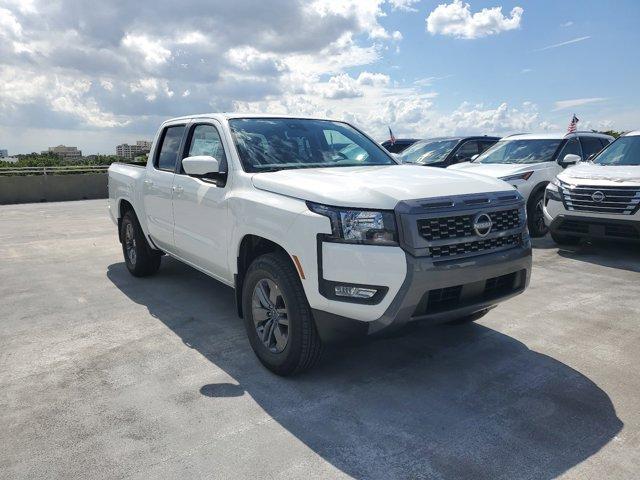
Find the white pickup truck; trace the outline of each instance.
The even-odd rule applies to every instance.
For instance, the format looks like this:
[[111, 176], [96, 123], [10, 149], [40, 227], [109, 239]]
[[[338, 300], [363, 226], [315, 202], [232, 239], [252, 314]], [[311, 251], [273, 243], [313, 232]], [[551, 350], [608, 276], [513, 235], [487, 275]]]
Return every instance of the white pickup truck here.
[[523, 197], [504, 181], [470, 173], [399, 164], [382, 147], [348, 123], [318, 119], [229, 114], [213, 114], [176, 118], [162, 124], [155, 138], [146, 167], [114, 163], [109, 170], [109, 211], [117, 226], [127, 268], [135, 276], [155, 274], [165, 253], [236, 289], [237, 311], [244, 320], [250, 343], [262, 364], [279, 375], [303, 371], [318, 362], [322, 343], [347, 336], [388, 332], [414, 319], [430, 322], [473, 321], [501, 301], [523, 292], [528, 284], [531, 267], [531, 249]]
[[546, 187], [544, 203], [544, 216], [552, 237], [559, 244], [577, 244], [581, 238], [599, 238], [640, 242], [640, 130], [622, 136], [599, 153], [592, 161], [582, 162], [564, 171]]

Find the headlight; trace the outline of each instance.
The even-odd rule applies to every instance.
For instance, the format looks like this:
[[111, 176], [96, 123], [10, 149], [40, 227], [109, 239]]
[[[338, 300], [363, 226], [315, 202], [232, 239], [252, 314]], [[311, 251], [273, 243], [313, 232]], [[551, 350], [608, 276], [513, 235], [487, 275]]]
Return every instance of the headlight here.
[[315, 213], [328, 217], [331, 222], [332, 232], [330, 240], [338, 242], [362, 244], [389, 245], [397, 245], [398, 241], [394, 212], [386, 211], [360, 210], [332, 207], [307, 201], [308, 208]]
[[522, 173], [508, 176], [504, 177], [500, 177], [501, 180], [509, 182], [509, 181], [520, 180], [527, 180], [531, 177], [534, 172], [532, 171], [529, 171]]

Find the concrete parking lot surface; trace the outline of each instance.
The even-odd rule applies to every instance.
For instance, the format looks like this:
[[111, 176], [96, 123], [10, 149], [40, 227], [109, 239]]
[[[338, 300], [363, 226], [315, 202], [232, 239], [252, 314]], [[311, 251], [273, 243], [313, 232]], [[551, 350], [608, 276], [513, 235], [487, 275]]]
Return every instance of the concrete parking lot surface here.
[[318, 369], [299, 377], [281, 379], [264, 370], [250, 350], [242, 324], [235, 314], [232, 290], [175, 261], [165, 258], [157, 276], [145, 279], [132, 278], [125, 269], [114, 226], [108, 219], [105, 200], [0, 207], [0, 478], [398, 478], [541, 479], [556, 478], [631, 479], [640, 476], [640, 253], [633, 246], [599, 245], [559, 250], [548, 238], [535, 242], [533, 278], [528, 292], [498, 307], [478, 323], [464, 326], [416, 327], [406, 336], [331, 349]]

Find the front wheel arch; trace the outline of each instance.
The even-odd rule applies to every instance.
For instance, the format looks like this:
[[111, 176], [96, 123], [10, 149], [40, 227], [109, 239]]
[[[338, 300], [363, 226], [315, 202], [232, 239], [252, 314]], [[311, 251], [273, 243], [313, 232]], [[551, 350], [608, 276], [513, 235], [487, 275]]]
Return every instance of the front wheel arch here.
[[535, 207], [536, 200], [539, 195], [542, 194], [542, 201], [544, 198], [544, 191], [546, 187], [550, 182], [541, 182], [534, 187], [531, 192], [527, 200], [526, 208], [527, 212], [527, 221], [529, 229], [533, 236], [544, 236], [548, 230], [545, 226], [544, 234], [540, 235], [539, 233], [532, 230], [532, 224], [531, 213]]
[[267, 253], [280, 253], [284, 254], [295, 268], [291, 257], [284, 247], [273, 241], [261, 236], [251, 234], [247, 234], [242, 239], [238, 248], [237, 263], [237, 272], [234, 276], [234, 283], [237, 312], [239, 317], [243, 319], [242, 298], [242, 290], [246, 273], [253, 260]]

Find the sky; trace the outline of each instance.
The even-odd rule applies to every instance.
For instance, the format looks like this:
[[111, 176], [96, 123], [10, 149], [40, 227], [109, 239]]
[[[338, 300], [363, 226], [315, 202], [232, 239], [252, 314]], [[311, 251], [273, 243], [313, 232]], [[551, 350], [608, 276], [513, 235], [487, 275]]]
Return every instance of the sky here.
[[387, 138], [389, 126], [397, 138], [471, 134], [506, 134], [518, 132], [564, 131], [575, 112], [581, 129], [627, 130], [640, 128], [640, 55], [636, 52], [640, 41], [640, 3], [636, 0], [595, 1], [591, 0], [435, 0], [136, 0], [0, 0], [0, 147], [14, 154], [38, 151], [60, 144], [78, 146], [84, 154], [115, 153], [116, 144], [152, 138], [159, 124], [167, 118], [197, 113], [233, 111], [319, 116], [349, 121], [381, 141]]

